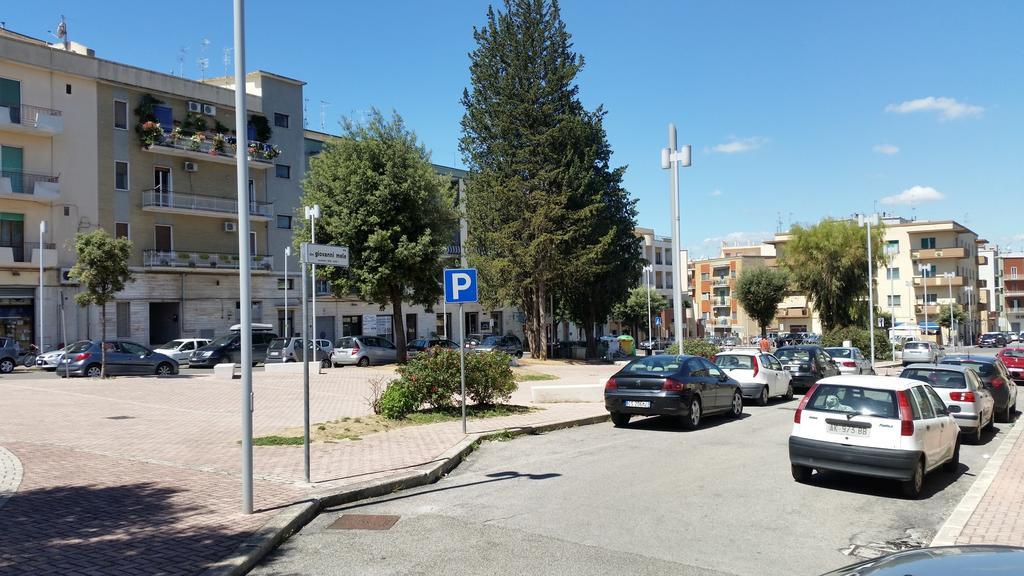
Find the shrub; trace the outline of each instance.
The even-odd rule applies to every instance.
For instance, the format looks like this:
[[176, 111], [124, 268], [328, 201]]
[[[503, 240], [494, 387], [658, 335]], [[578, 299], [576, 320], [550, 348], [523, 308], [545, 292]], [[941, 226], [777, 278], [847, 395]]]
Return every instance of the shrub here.
[[460, 388], [460, 365], [458, 352], [451, 350], [435, 350], [429, 353], [419, 354], [403, 366], [399, 367], [397, 371], [402, 382], [416, 393], [422, 402], [433, 408], [443, 409], [452, 407], [454, 403], [454, 395]]
[[417, 392], [401, 380], [395, 380], [389, 384], [380, 397], [377, 403], [379, 414], [389, 419], [401, 419], [421, 406], [422, 402]]
[[[866, 356], [870, 355], [870, 333], [868, 329], [852, 326], [846, 326], [825, 333], [822, 338], [822, 346], [829, 347], [842, 346], [845, 340], [851, 341], [852, 346], [859, 348]], [[884, 329], [875, 329], [875, 360], [886, 360], [891, 359], [891, 345]]]
[[[701, 356], [710, 359], [721, 350], [718, 346], [705, 340], [693, 338], [694, 339], [684, 339], [683, 344], [683, 354], [697, 356]], [[679, 354], [679, 349], [678, 344], [673, 343], [666, 350], [666, 354]]]
[[482, 405], [491, 405], [508, 401], [511, 395], [517, 388], [517, 384], [510, 366], [511, 356], [501, 352], [492, 353], [476, 353], [466, 356], [466, 384], [467, 396], [472, 402]]

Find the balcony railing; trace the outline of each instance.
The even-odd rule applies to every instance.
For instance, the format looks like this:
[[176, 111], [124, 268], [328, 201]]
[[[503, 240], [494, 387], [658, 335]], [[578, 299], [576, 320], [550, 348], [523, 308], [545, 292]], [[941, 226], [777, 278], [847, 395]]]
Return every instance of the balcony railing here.
[[1016, 289], [1010, 290], [1005, 288], [1003, 292], [1004, 297], [1024, 297], [1024, 289]]
[[717, 276], [712, 278], [712, 286], [728, 286], [730, 277], [725, 276]]
[[27, 104], [23, 104], [16, 106], [0, 106], [0, 129], [5, 129], [23, 132], [33, 132], [54, 135], [62, 133], [63, 129], [63, 119], [61, 111]]
[[59, 196], [59, 176], [27, 172], [19, 170], [6, 170], [0, 170], [0, 195], [23, 195], [28, 199], [34, 197], [46, 200], [51, 200]]
[[[148, 267], [193, 268], [210, 268], [233, 269], [239, 268], [240, 259], [237, 254], [194, 251], [166, 250], [144, 250], [143, 255], [143, 266]], [[251, 269], [256, 270], [264, 270], [268, 271], [273, 269], [273, 257], [269, 255], [251, 255]]]
[[[223, 162], [233, 160], [236, 156], [237, 151], [236, 138], [211, 132], [201, 132], [190, 135], [183, 135], [177, 132], [165, 133], [153, 132], [155, 136], [150, 145], [143, 147], [150, 150], [171, 149], [191, 154], [185, 154], [198, 157], [203, 156]], [[259, 165], [268, 166], [273, 164], [273, 159], [279, 155], [280, 151], [276, 146], [256, 141], [248, 141], [248, 155], [249, 159]]]
[[[142, 207], [154, 210], [158, 210], [213, 213], [215, 215], [237, 215], [237, 200], [226, 197], [219, 197], [176, 192], [172, 190], [150, 189], [142, 191]], [[273, 214], [273, 204], [264, 202], [249, 202], [249, 211], [251, 216], [269, 219]]]
[[717, 297], [712, 299], [715, 307], [731, 307], [731, 297]]
[[912, 259], [917, 260], [925, 260], [955, 258], [959, 259], [968, 257], [966, 248], [960, 247], [948, 247], [946, 248], [912, 250], [911, 255]]
[[924, 278], [916, 277], [913, 280], [915, 288], [925, 286], [930, 287], [945, 287], [949, 286], [958, 287], [964, 285], [964, 278], [960, 276], [955, 276], [951, 278], [952, 279], [939, 275], [937, 276]]
[[714, 325], [719, 326], [730, 326], [732, 321], [730, 317], [716, 317], [714, 321]]
[[[0, 242], [0, 251], [6, 252], [8, 248], [13, 256], [12, 261], [21, 263], [26, 262], [30, 262], [34, 251], [40, 249], [40, 243], [36, 242], [13, 243], [9, 243]], [[53, 250], [57, 247], [52, 243], [43, 243], [41, 247], [45, 250]], [[51, 266], [56, 262], [50, 262]]]
[[804, 317], [808, 316], [808, 310], [805, 308], [781, 308], [777, 310], [776, 317]]

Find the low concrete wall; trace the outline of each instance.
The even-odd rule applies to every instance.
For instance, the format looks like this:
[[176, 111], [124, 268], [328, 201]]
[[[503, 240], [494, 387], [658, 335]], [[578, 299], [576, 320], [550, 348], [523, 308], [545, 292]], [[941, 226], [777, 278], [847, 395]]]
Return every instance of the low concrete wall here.
[[[235, 364], [223, 363], [214, 365], [213, 370], [213, 377], [219, 379], [230, 380], [236, 377], [235, 375], [239, 369], [239, 365]], [[236, 376], [240, 378], [240, 374]]]
[[[303, 362], [288, 362], [286, 363], [268, 363], [264, 366], [266, 374], [267, 373], [303, 374]], [[310, 369], [311, 373], [317, 373], [318, 367], [318, 363], [310, 363]]]
[[579, 402], [592, 403], [603, 402], [604, 384], [585, 385], [555, 385], [533, 386], [531, 389], [532, 403], [551, 403], [568, 402], [575, 403]]

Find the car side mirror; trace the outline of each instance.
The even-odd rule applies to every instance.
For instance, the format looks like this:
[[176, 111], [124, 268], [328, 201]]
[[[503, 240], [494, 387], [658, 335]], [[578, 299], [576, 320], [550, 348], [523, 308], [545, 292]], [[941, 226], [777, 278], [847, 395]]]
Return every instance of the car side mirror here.
[[728, 375], [723, 373], [718, 376], [718, 380], [721, 382], [723, 382], [727, 381], [729, 377], [728, 376]]
[[949, 405], [951, 406], [947, 406], [946, 411], [947, 414], [958, 413], [960, 413], [962, 410], [961, 406], [957, 405]]

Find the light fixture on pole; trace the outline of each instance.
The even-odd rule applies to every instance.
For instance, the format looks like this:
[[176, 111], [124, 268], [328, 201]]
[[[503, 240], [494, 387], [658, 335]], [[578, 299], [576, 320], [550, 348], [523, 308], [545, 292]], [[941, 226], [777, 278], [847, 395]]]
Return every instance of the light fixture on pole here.
[[918, 268], [921, 275], [921, 282], [924, 289], [924, 300], [922, 308], [924, 313], [924, 330], [926, 336], [929, 327], [928, 320], [928, 311], [927, 313], [928, 302], [927, 281], [929, 277], [930, 270], [930, 266], [923, 264], [919, 264]]
[[289, 279], [288, 274], [288, 261], [292, 253], [291, 246], [286, 246], [284, 252], [285, 256], [284, 263], [284, 336], [288, 339], [291, 335], [289, 328], [288, 283]]
[[646, 282], [647, 310], [648, 338], [652, 351], [654, 347], [654, 341], [652, 329], [652, 318], [650, 294], [651, 289], [650, 284], [650, 275], [653, 270], [652, 265], [648, 265], [643, 268], [645, 274]]
[[39, 301], [38, 305], [39, 311], [39, 335], [38, 339], [39, 343], [39, 354], [45, 353], [44, 322], [44, 263], [45, 253], [43, 241], [44, 235], [47, 229], [47, 224], [45, 220], [41, 220], [39, 227]]
[[956, 328], [954, 310], [953, 306], [952, 279], [955, 273], [947, 272], [942, 275], [947, 279], [947, 283], [949, 292], [949, 302], [950, 328], [947, 337], [947, 345], [954, 345], [953, 337], [954, 329]]
[[[314, 341], [318, 338], [316, 308], [316, 294], [317, 290], [316, 283], [316, 265], [311, 263], [312, 293], [311, 301], [312, 313], [312, 338]], [[315, 223], [316, 219], [320, 218], [320, 207], [317, 203], [313, 205], [304, 207], [305, 214], [305, 218], [310, 221], [310, 244], [316, 244], [315, 233]]]
[[[896, 325], [894, 301], [894, 275], [892, 271], [892, 264], [895, 259], [896, 250], [898, 250], [898, 245], [895, 251], [891, 245], [887, 245], [885, 249], [887, 260], [887, 275], [890, 281], [889, 305], [890, 317], [890, 329], [894, 329]], [[890, 330], [891, 355], [890, 359], [895, 360], [895, 342], [892, 337], [893, 331]]]
[[968, 306], [968, 318], [967, 337], [966, 342], [967, 346], [973, 345], [974, 338], [974, 331], [972, 311], [972, 304], [973, 286], [966, 286], [965, 291], [967, 292]]
[[[671, 169], [672, 247], [673, 260], [672, 271], [674, 285], [679, 282], [681, 277], [680, 264], [680, 217], [679, 194], [679, 167], [691, 167], [691, 148], [689, 144], [677, 149], [677, 135], [675, 125], [670, 123], [668, 127], [668, 147], [662, 149], [661, 158], [661, 169]], [[682, 342], [680, 336], [683, 324], [681, 303], [673, 297], [671, 304], [673, 309], [674, 323], [674, 335], [676, 343], [682, 348]]]
[[870, 359], [873, 372], [875, 363], [874, 310], [873, 280], [874, 266], [872, 248], [871, 226], [878, 224], [879, 219], [877, 213], [866, 217], [858, 213], [858, 225], [867, 227], [867, 249], [868, 271], [868, 282], [869, 296], [868, 300], [869, 314]]

